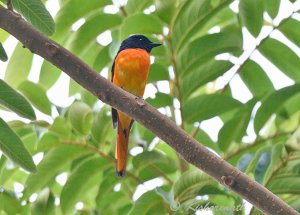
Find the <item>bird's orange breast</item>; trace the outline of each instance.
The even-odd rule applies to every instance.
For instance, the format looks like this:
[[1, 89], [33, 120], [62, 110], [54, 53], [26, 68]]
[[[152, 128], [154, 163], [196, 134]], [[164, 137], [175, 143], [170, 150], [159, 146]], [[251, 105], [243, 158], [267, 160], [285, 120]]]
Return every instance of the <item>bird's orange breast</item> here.
[[140, 49], [125, 49], [119, 53], [115, 61], [114, 72], [113, 83], [118, 86], [131, 93], [137, 96], [143, 96], [148, 77], [149, 70], [150, 66], [150, 57], [146, 50]]

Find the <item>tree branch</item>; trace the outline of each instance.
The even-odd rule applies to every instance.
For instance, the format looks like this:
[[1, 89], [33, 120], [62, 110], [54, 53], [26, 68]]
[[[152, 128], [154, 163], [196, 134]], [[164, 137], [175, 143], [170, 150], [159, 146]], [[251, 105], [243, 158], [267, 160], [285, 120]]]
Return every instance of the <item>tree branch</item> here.
[[1, 6], [0, 7], [0, 27], [8, 32], [22, 42], [24, 46], [32, 51], [32, 52], [41, 56], [62, 70], [83, 87], [91, 92], [104, 102], [125, 113], [137, 121], [151, 131], [177, 151], [185, 160], [202, 170], [219, 182], [241, 196], [252, 204], [266, 214], [297, 215], [297, 212], [260, 184], [252, 180], [245, 174], [240, 171], [229, 164], [200, 144], [186, 133], [167, 117], [161, 114], [155, 109], [134, 96], [117, 87], [94, 71], [90, 68], [77, 57], [65, 49], [36, 30], [23, 19], [19, 16]]

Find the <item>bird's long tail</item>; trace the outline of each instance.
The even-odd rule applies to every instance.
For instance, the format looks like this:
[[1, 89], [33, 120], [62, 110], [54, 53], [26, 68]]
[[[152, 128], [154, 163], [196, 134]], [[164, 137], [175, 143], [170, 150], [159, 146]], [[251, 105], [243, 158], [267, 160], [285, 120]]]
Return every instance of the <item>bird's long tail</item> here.
[[125, 175], [126, 169], [126, 165], [128, 150], [128, 146], [129, 136], [130, 126], [125, 126], [123, 127], [121, 120], [118, 120], [118, 128], [117, 139], [115, 156], [116, 158], [116, 167], [117, 175], [118, 177], [122, 177]]

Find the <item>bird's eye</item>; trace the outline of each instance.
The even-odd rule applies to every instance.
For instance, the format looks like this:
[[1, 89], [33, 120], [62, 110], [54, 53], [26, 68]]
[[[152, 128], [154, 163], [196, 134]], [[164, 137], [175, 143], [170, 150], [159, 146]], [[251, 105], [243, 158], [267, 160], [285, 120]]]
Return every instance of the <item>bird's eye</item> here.
[[144, 39], [140, 38], [139, 40], [142, 41]]

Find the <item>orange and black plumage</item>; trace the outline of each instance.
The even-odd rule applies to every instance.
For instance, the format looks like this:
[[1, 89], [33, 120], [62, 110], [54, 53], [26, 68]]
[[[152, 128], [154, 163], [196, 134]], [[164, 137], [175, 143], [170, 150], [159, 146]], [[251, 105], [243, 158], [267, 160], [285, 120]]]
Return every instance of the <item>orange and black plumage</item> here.
[[[150, 53], [153, 48], [158, 46], [162, 44], [152, 42], [146, 37], [142, 35], [133, 35], [123, 41], [117, 54], [114, 60], [111, 72], [111, 81], [116, 85], [136, 96], [141, 97], [143, 96], [148, 77], [149, 70], [150, 66]], [[117, 136], [115, 156], [116, 158], [116, 169], [118, 177], [124, 177], [126, 170], [126, 165], [128, 150], [129, 133], [133, 123], [133, 119], [128, 116], [120, 111], [115, 110], [117, 109], [112, 108], [112, 115], [113, 127], [116, 128], [117, 126]]]

